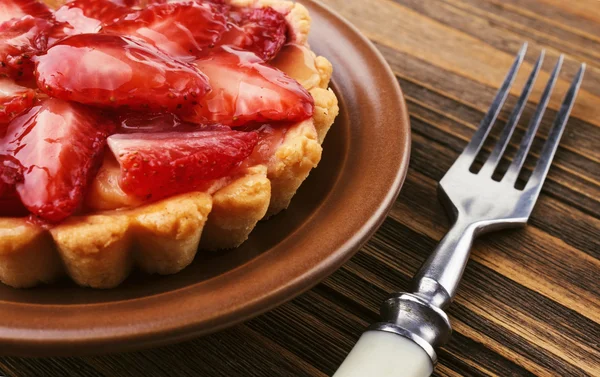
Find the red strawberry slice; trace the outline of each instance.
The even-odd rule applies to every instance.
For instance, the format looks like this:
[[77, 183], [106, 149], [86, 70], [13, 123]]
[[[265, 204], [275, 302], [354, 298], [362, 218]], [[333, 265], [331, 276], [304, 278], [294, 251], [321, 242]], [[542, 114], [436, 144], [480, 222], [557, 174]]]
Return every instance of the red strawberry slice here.
[[4, 198], [0, 197], [0, 217], [26, 217], [29, 213], [20, 201], [17, 195], [12, 195]]
[[61, 221], [76, 211], [82, 202], [87, 187], [101, 161], [107, 136], [114, 131], [114, 124], [93, 111], [77, 104], [65, 102], [57, 99], [48, 99], [11, 121], [5, 135], [0, 141], [0, 158], [14, 163], [18, 169], [19, 177], [15, 177], [17, 192], [22, 202], [30, 212], [45, 220], [53, 222]]
[[9, 156], [1, 149], [0, 150], [0, 197], [4, 197], [15, 191], [15, 185], [22, 181], [22, 175], [19, 163]]
[[129, 8], [108, 0], [75, 0], [68, 3], [56, 11], [54, 15], [56, 20], [65, 24], [59, 25], [59, 29], [62, 31], [64, 36], [79, 34], [98, 32], [102, 26], [111, 24], [121, 17], [134, 11]]
[[265, 64], [255, 55], [249, 52], [236, 52], [224, 46], [224, 52], [195, 62], [200, 70], [206, 74], [213, 89], [210, 93], [200, 100], [198, 105], [194, 107], [193, 114], [184, 116], [185, 120], [197, 123], [220, 123], [233, 126], [243, 125], [250, 122], [289, 121], [298, 122], [312, 117], [314, 109], [314, 101], [311, 95], [297, 82], [279, 70]]
[[199, 189], [209, 180], [216, 179], [225, 176], [251, 154], [258, 141], [258, 135], [253, 132], [225, 131], [199, 131], [197, 132], [186, 132], [119, 134], [109, 137], [108, 144], [121, 166], [121, 188], [127, 193], [149, 200], [154, 200]]
[[221, 7], [208, 3], [199, 3], [191, 1], [157, 5], [153, 5], [139, 12], [128, 15], [114, 24], [102, 29], [107, 33], [136, 36], [142, 39], [175, 57], [193, 59], [217, 43], [227, 28], [226, 18]]
[[14, 186], [10, 186], [4, 183], [0, 179], [0, 217], [20, 217], [27, 216], [28, 212], [21, 202], [15, 190]]
[[[11, 190], [12, 187], [9, 184], [5, 183], [0, 177], [0, 200], [6, 196], [8, 196], [8, 194]], [[0, 169], [2, 169], [1, 166]]]
[[229, 26], [230, 30], [224, 35], [220, 43], [222, 45], [228, 45], [235, 46], [243, 50], [254, 52], [265, 61], [269, 61], [276, 56], [286, 42], [287, 34], [287, 22], [282, 14], [269, 7], [263, 8], [247, 8], [237, 9], [229, 13], [232, 21]]
[[51, 46], [65, 37], [73, 35], [95, 33], [99, 32], [104, 26], [109, 25], [124, 16], [136, 11], [132, 9], [114, 1], [106, 0], [74, 0], [59, 8], [54, 14], [54, 18], [57, 22], [50, 33], [49, 40], [49, 46]]
[[194, 67], [176, 60], [144, 42], [123, 36], [96, 34], [82, 34], [66, 38], [50, 48], [46, 54], [35, 57], [37, 83], [42, 91], [53, 97], [103, 107], [127, 107], [131, 109], [176, 111], [183, 108], [190, 107], [210, 89], [207, 78]]
[[[58, 9], [54, 14], [54, 18], [56, 22], [49, 33], [48, 39], [49, 39], [48, 45], [51, 46], [62, 39], [72, 35], [91, 33], [97, 33], [101, 28], [103, 24], [99, 19], [88, 16], [84, 10], [77, 6], [80, 2], [72, 2]], [[114, 17], [119, 17], [120, 15]]]
[[33, 89], [20, 86], [10, 79], [4, 78], [0, 78], [0, 131], [4, 128], [1, 124], [7, 123], [20, 113], [32, 107], [35, 96], [35, 90]]
[[34, 65], [31, 59], [34, 55], [46, 49], [47, 45], [47, 38], [46, 34], [51, 26], [49, 21], [39, 18], [35, 18], [31, 16], [24, 16], [23, 18], [11, 20], [0, 25], [0, 77], [29, 78], [32, 76]]
[[21, 202], [16, 191], [15, 185], [21, 181], [22, 181], [22, 175], [17, 162], [5, 156], [0, 155], [0, 216], [9, 217], [15, 217], [26, 216], [28, 212]]
[[36, 0], [2, 0], [0, 3], [0, 24], [12, 19], [19, 19], [27, 15], [42, 18], [47, 18], [51, 16], [49, 9], [44, 5]]

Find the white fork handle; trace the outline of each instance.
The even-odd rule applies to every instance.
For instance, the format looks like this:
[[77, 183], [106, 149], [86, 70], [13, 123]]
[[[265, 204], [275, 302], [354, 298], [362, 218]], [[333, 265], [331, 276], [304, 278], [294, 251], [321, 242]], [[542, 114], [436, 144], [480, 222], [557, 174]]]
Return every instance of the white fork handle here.
[[433, 367], [430, 357], [422, 348], [412, 341], [399, 335], [383, 331], [367, 331], [361, 337], [333, 377], [427, 377], [431, 375]]

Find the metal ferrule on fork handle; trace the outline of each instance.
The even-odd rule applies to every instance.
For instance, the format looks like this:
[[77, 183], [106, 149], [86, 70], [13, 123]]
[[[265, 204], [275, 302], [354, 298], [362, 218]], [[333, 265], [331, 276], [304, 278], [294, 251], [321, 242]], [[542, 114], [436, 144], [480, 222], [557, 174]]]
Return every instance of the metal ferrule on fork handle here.
[[445, 312], [441, 309], [424, 300], [416, 294], [406, 293], [398, 293], [393, 295], [382, 304], [381, 311], [381, 316], [384, 322], [375, 323], [369, 327], [367, 331], [383, 331], [396, 334], [412, 340], [427, 353], [433, 365], [437, 364], [437, 355], [434, 348], [444, 345], [449, 339], [452, 331], [450, 322]]

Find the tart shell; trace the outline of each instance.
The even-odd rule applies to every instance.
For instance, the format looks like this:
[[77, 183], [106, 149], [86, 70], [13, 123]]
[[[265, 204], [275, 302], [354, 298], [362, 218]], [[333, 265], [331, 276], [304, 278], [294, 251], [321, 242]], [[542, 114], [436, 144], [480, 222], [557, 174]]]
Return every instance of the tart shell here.
[[[99, 212], [85, 216], [74, 216], [49, 230], [29, 222], [24, 218], [0, 218], [0, 282], [18, 288], [31, 287], [41, 283], [49, 283], [66, 274], [79, 285], [97, 288], [111, 288], [120, 284], [134, 267], [148, 273], [171, 274], [179, 272], [192, 262], [198, 250], [214, 250], [234, 248], [243, 243], [260, 220], [276, 214], [287, 207], [299, 187], [320, 160], [322, 150], [321, 145], [339, 110], [337, 98], [329, 86], [332, 70], [331, 64], [323, 57], [314, 57], [315, 75], [307, 80], [299, 80], [315, 99], [315, 111], [312, 119], [290, 126], [283, 140], [268, 163], [249, 168], [244, 175], [237, 177], [214, 193], [193, 192], [127, 210]], [[308, 47], [307, 39], [310, 28], [310, 17], [305, 7], [292, 1], [270, 0], [230, 0], [231, 5], [257, 7], [270, 6], [286, 15], [291, 31], [291, 42]]]

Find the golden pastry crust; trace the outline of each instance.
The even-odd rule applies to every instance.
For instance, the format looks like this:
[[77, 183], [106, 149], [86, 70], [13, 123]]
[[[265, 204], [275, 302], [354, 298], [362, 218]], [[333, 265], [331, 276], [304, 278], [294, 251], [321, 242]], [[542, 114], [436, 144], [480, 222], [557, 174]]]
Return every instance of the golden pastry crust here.
[[322, 144], [331, 126], [339, 114], [338, 100], [334, 93], [331, 89], [324, 89], [320, 87], [310, 89], [310, 93], [315, 100], [315, 105], [313, 119], [314, 124], [318, 137], [318, 142]]
[[253, 171], [235, 181], [213, 194], [213, 207], [204, 230], [200, 246], [204, 250], [213, 250], [235, 248], [243, 243], [260, 220], [264, 218], [271, 200], [271, 182], [267, 177], [267, 166], [261, 165], [252, 169]]
[[45, 3], [50, 9], [57, 9], [61, 6], [65, 4], [68, 1], [66, 0], [42, 0], [41, 2]]
[[[323, 89], [328, 89], [329, 85], [333, 72], [333, 67], [331, 63], [325, 57], [319, 56], [315, 56], [315, 65], [317, 70], [319, 74], [320, 80], [318, 84], [313, 87], [319, 87]], [[311, 87], [306, 89], [314, 89]], [[336, 103], [337, 106], [337, 100]]]
[[55, 280], [62, 272], [63, 268], [59, 257], [54, 248], [54, 243], [50, 234], [38, 226], [29, 224], [21, 219], [14, 219], [0, 218], [0, 281], [13, 287], [24, 288], [34, 286], [40, 283], [49, 283]]
[[312, 119], [296, 125], [288, 131], [282, 144], [276, 151], [268, 166], [268, 177], [271, 182], [272, 188], [271, 199], [268, 211], [266, 216], [271, 216], [287, 208], [292, 198], [295, 194], [297, 190], [313, 168], [317, 166], [321, 158], [322, 148], [318, 141], [317, 133]]
[[[49, 230], [30, 223], [25, 219], [0, 218], [0, 281], [14, 287], [27, 287], [50, 282], [66, 273], [79, 285], [97, 288], [111, 288], [120, 284], [134, 267], [149, 273], [170, 274], [180, 271], [192, 262], [198, 249], [215, 250], [237, 247], [247, 239], [257, 222], [286, 208], [299, 187], [321, 158], [321, 144], [339, 111], [337, 97], [328, 87], [333, 67], [324, 57], [318, 57], [311, 52], [314, 61], [314, 73], [310, 77], [298, 80], [311, 94], [315, 101], [315, 112], [313, 118], [289, 127], [283, 140], [268, 163], [250, 168], [241, 176], [211, 193], [189, 193], [131, 209], [106, 211], [84, 216], [75, 216]], [[292, 1], [272, 0], [229, 0], [232, 5], [258, 7], [269, 6], [285, 14], [291, 28], [292, 42], [308, 48], [307, 40], [310, 27], [310, 17], [305, 7]], [[110, 202], [105, 209], [113, 208]]]

